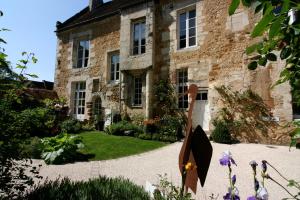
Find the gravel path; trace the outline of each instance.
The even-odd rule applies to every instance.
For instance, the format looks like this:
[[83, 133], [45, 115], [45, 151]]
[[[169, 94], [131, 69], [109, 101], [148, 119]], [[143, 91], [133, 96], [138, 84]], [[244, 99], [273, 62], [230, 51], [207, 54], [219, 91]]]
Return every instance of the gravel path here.
[[[40, 173], [44, 178], [53, 179], [60, 177], [68, 177], [74, 180], [85, 180], [102, 175], [106, 175], [110, 177], [115, 177], [122, 176], [131, 180], [137, 184], [144, 186], [147, 180], [154, 184], [158, 183], [158, 174], [162, 174], [167, 173], [169, 178], [175, 184], [180, 185], [180, 177], [178, 167], [178, 156], [182, 143], [175, 143], [157, 150], [142, 154], [113, 160], [103, 161], [83, 162], [79, 163], [55, 166], [42, 166]], [[268, 160], [272, 164], [287, 177], [300, 181], [300, 150], [292, 149], [290, 153], [288, 147], [282, 146], [278, 146], [251, 144], [246, 144], [226, 145], [213, 143], [213, 157], [204, 188], [198, 187], [196, 199], [208, 199], [211, 194], [219, 195], [219, 199], [223, 199], [222, 196], [226, 192], [228, 183], [227, 174], [227, 168], [220, 166], [218, 161], [223, 151], [230, 150], [238, 166], [233, 168], [233, 172], [237, 175], [237, 186], [240, 192], [241, 199], [245, 199], [253, 193], [252, 184], [253, 184], [252, 173], [249, 163], [252, 160], [259, 162], [264, 159]], [[279, 200], [288, 196], [285, 192], [276, 185], [267, 181], [266, 186], [270, 195], [270, 200]], [[284, 183], [270, 168], [269, 174], [274, 178]], [[39, 164], [42, 161], [34, 161]]]

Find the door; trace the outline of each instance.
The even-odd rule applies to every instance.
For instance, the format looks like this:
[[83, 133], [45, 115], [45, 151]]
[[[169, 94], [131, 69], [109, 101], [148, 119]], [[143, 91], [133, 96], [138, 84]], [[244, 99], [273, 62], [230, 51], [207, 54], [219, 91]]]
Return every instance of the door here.
[[210, 114], [208, 98], [208, 91], [206, 90], [200, 90], [197, 95], [193, 113], [193, 127], [196, 128], [196, 126], [200, 125], [205, 131], [209, 131]]
[[84, 82], [77, 82], [76, 84], [75, 82], [75, 86], [74, 103], [74, 117], [79, 120], [83, 121], [84, 120], [85, 112], [85, 105], [86, 87], [86, 83]]

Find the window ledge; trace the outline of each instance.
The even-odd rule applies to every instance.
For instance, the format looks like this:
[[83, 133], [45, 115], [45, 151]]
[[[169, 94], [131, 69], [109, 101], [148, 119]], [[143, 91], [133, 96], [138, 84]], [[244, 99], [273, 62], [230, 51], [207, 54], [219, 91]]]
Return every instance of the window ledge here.
[[135, 54], [137, 55], [130, 54], [129, 57], [132, 58], [138, 58], [142, 57], [146, 55], [146, 53], [142, 53], [144, 54]]
[[193, 51], [200, 49], [198, 48], [200, 47], [196, 45], [194, 46], [188, 47], [180, 49], [179, 47], [177, 50], [177, 52]]
[[140, 109], [144, 108], [141, 106], [143, 105], [132, 105], [131, 108]]
[[120, 82], [121, 81], [111, 81], [107, 83], [107, 86], [110, 87], [119, 86]]
[[85, 71], [89, 70], [89, 66], [86, 67], [78, 68], [76, 68], [72, 67], [72, 71], [74, 72], [78, 72]]

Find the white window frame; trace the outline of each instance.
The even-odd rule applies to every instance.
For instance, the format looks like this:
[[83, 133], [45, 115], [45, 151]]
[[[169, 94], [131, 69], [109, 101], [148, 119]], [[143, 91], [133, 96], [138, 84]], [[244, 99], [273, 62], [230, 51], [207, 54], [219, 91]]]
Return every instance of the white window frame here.
[[[189, 106], [189, 98], [188, 94], [184, 95], [183, 94], [187, 92], [188, 88], [188, 69], [186, 68], [182, 69], [177, 70], [177, 76], [176, 74], [177, 80], [177, 86], [178, 100], [177, 98], [178, 104], [178, 108], [183, 109], [187, 109]], [[182, 77], [180, 76], [183, 75]], [[186, 72], [186, 76], [185, 74]]]
[[[120, 57], [119, 53], [115, 53], [110, 55], [110, 73], [109, 75], [111, 84], [112, 83], [118, 83], [120, 80], [120, 74], [121, 76], [120, 69]], [[114, 57], [117, 56], [118, 58], [116, 63], [113, 63], [113, 57]], [[117, 76], [118, 73], [118, 78]]]
[[84, 117], [86, 109], [85, 107], [86, 99], [85, 101], [86, 95], [86, 82], [75, 82], [74, 85], [74, 98], [73, 113], [75, 118], [79, 120], [84, 120]]
[[97, 97], [94, 102], [93, 110], [93, 114], [96, 115], [102, 115], [102, 102], [101, 97]]
[[[134, 85], [133, 90], [134, 88], [133, 92], [133, 96], [132, 103], [133, 107], [142, 107], [142, 100], [143, 90], [142, 92], [143, 85], [143, 81], [141, 77], [134, 77], [133, 83]], [[138, 86], [140, 87], [138, 89], [137, 86], [137, 80], [139, 80], [139, 82], [140, 82]], [[140, 103], [136, 103], [137, 100]]]
[[[90, 40], [86, 39], [80, 39], [82, 40], [78, 40], [77, 43], [76, 48], [77, 46], [76, 55], [76, 61], [75, 68], [85, 68], [89, 66], [90, 50]], [[88, 46], [88, 49], [84, 48], [86, 47], [83, 48], [82, 56], [81, 67], [79, 64], [79, 59], [80, 43], [82, 42], [86, 42]], [[88, 55], [86, 55], [86, 50], [88, 51]], [[87, 59], [87, 63], [86, 61]]]
[[[141, 55], [146, 53], [146, 19], [142, 18], [144, 19], [142, 19], [132, 22], [132, 26], [131, 30], [132, 29], [131, 33], [132, 39], [131, 43], [133, 44], [131, 44], [132, 50], [132, 55]], [[138, 51], [136, 54], [134, 51], [134, 44], [135, 28], [134, 30], [136, 24], [144, 24], [145, 28], [144, 35], [145, 40], [145, 44], [143, 45], [145, 49], [143, 53], [142, 50], [142, 33], [141, 28], [139, 28], [138, 43], [139, 41], [138, 47]]]
[[[196, 100], [199, 101], [208, 101], [208, 94], [208, 90], [199, 90], [197, 94]], [[205, 99], [203, 99], [203, 94], [207, 94], [206, 95], [207, 98]], [[200, 95], [200, 99], [199, 100], [198, 95]]]
[[[195, 6], [193, 6], [179, 11], [177, 16], [178, 18], [177, 22], [178, 26], [178, 32], [177, 30], [178, 38], [178, 48], [179, 50], [186, 49], [194, 47], [196, 47], [198, 42], [197, 41], [197, 10]], [[180, 44], [181, 40], [180, 37], [181, 29], [180, 20], [180, 16], [183, 14], [187, 15], [185, 16], [185, 22], [186, 29], [185, 32], [186, 36], [185, 41], [186, 46], [185, 47], [181, 47]], [[189, 33], [190, 33], [190, 29], [193, 29], [191, 28], [195, 28], [195, 43], [194, 45], [190, 45], [190, 41], [189, 43], [190, 38]], [[193, 19], [195, 19], [195, 25], [194, 27], [190, 27], [189, 25], [189, 21]], [[189, 13], [193, 11], [195, 11], [195, 17], [190, 19], [189, 18]]]

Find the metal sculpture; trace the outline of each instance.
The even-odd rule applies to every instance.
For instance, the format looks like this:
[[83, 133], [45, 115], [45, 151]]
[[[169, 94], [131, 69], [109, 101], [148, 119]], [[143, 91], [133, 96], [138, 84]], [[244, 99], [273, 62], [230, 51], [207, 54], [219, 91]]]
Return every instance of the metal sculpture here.
[[[190, 95], [191, 102], [189, 108], [187, 125], [186, 130], [186, 136], [183, 143], [180, 153], [179, 158], [179, 168], [183, 178], [184, 185], [186, 190], [191, 189], [195, 194], [197, 190], [197, 183], [199, 177], [202, 188], [204, 186], [211, 159], [212, 155], [212, 150], [213, 152], [212, 146], [206, 134], [201, 127], [202, 126], [197, 126], [193, 132], [192, 121], [192, 116], [194, 105], [196, 98], [198, 90], [198, 86], [194, 85], [190, 85], [187, 93]], [[186, 170], [186, 166], [189, 162], [193, 166], [194, 166], [192, 170]]]

